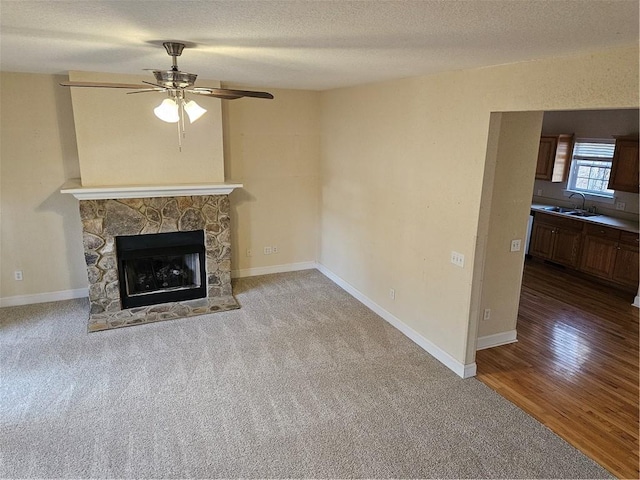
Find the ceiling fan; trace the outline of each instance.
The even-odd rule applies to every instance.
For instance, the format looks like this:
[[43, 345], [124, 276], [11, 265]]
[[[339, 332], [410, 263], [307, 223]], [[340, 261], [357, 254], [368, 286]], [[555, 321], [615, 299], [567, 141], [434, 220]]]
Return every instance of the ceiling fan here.
[[186, 101], [186, 93], [229, 100], [245, 97], [268, 99], [274, 99], [273, 95], [267, 92], [220, 88], [198, 87], [193, 86], [198, 75], [180, 71], [177, 64], [177, 57], [182, 54], [185, 44], [177, 42], [164, 42], [163, 45], [172, 60], [171, 70], [152, 70], [156, 80], [155, 82], [142, 81], [142, 84], [113, 83], [87, 82], [77, 81], [60, 82], [60, 86], [71, 87], [110, 88], [133, 89], [128, 94], [151, 92], [166, 92], [168, 96], [154, 111], [155, 115], [162, 120], [169, 123], [177, 123], [179, 139], [178, 145], [181, 150], [181, 139], [184, 135], [184, 114], [186, 113], [192, 124], [207, 111], [192, 100]]

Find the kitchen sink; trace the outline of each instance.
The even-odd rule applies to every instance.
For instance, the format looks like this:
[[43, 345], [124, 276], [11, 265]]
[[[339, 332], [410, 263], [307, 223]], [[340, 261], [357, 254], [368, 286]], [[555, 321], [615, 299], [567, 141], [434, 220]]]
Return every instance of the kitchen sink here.
[[563, 207], [554, 206], [552, 207], [545, 207], [544, 210], [559, 213], [564, 213], [569, 214], [578, 213], [575, 209], [571, 208], [567, 208]]
[[555, 206], [549, 207], [544, 207], [544, 210], [557, 213], [565, 214], [570, 216], [583, 217], [591, 217], [596, 216], [599, 214], [589, 212], [582, 210], [574, 208], [570, 208]]
[[572, 212], [567, 212], [567, 214], [572, 216], [589, 217], [597, 216], [599, 214], [583, 211], [570, 211]]

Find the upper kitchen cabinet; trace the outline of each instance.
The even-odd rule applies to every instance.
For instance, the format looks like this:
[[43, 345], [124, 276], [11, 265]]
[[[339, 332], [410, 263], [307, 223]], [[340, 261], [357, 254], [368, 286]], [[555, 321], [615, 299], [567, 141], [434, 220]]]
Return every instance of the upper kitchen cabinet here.
[[639, 193], [639, 145], [637, 137], [616, 137], [616, 142], [608, 188], [612, 190]]
[[555, 182], [562, 182], [566, 180], [568, 173], [571, 159], [573, 144], [573, 135], [562, 134], [560, 135], [545, 135], [541, 136], [540, 141], [535, 178]]

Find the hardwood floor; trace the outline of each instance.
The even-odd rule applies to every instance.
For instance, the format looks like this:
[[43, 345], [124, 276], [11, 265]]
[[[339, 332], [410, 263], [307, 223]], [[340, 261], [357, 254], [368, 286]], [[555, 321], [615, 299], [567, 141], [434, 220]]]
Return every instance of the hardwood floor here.
[[477, 378], [520, 407], [619, 478], [640, 478], [638, 465], [639, 391], [638, 309], [632, 306], [633, 295], [579, 278], [557, 267], [536, 261], [526, 261], [517, 326], [518, 342], [477, 352]]

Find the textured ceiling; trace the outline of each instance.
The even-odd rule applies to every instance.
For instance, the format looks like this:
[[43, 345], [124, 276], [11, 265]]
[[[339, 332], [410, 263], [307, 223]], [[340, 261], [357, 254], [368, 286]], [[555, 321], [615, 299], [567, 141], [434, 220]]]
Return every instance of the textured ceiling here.
[[114, 0], [96, 1], [86, 0], [64, 1], [0, 0], [0, 67], [3, 71], [61, 73], [73, 70], [138, 74], [145, 68], [168, 69], [171, 61], [161, 45], [162, 41], [177, 40], [193, 45], [179, 59], [180, 69], [206, 78], [249, 85], [276, 88], [325, 89], [440, 72], [596, 51], [616, 46], [638, 43], [639, 2], [635, 0], [451, 0], [293, 1], [247, 0], [217, 1]]

